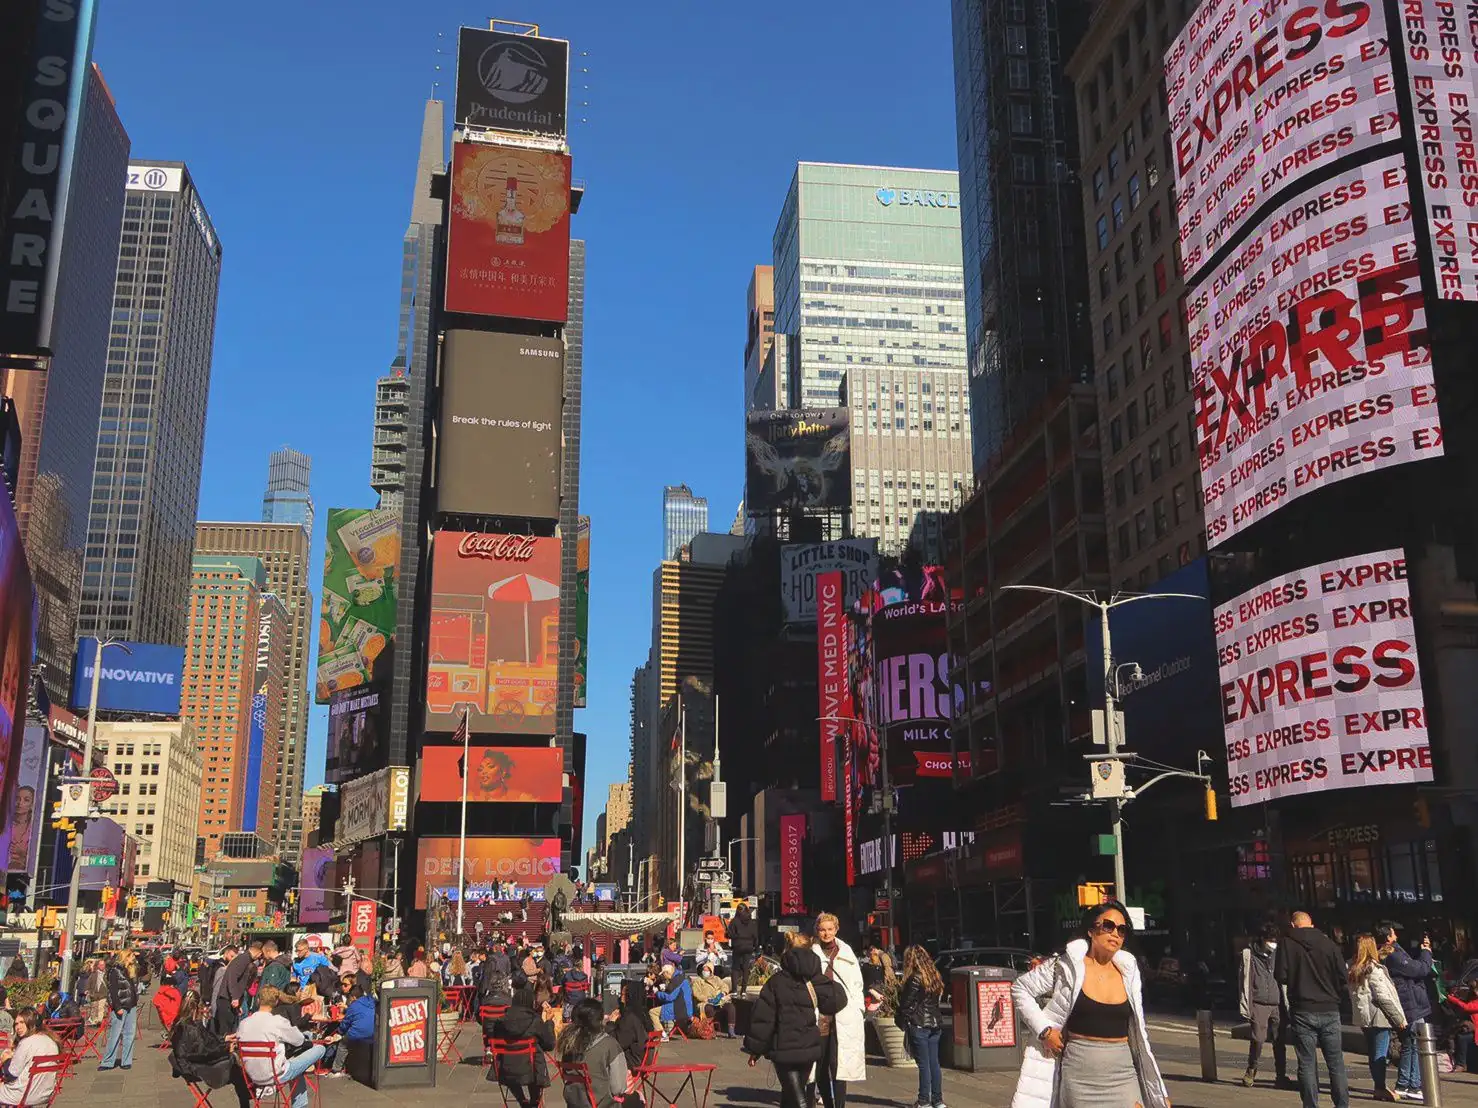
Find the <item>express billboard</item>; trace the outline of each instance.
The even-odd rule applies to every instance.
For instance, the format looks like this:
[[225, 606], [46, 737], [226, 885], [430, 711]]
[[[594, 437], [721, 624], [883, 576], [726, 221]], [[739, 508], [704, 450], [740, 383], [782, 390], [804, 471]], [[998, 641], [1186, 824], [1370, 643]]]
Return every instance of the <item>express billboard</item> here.
[[[472, 745], [467, 752], [472, 774], [466, 783], [468, 802], [559, 803], [563, 795], [564, 752], [556, 747], [499, 747]], [[462, 798], [464, 754], [461, 746], [427, 746], [422, 749], [420, 780], [420, 800], [435, 802], [460, 802]]]
[[390, 656], [386, 650], [393, 642], [396, 624], [397, 586], [401, 548], [400, 517], [394, 509], [329, 509], [327, 521], [316, 690], [317, 703], [328, 703], [331, 695], [389, 677]]
[[825, 574], [835, 572], [843, 576], [842, 607], [851, 608], [877, 578], [877, 545], [875, 539], [845, 539], [830, 542], [784, 545], [781, 551], [781, 599], [785, 621], [794, 624], [812, 624], [817, 618], [818, 579]]
[[1400, 137], [1400, 122], [1383, 6], [1373, 0], [1316, 0], [1296, 6], [1250, 3], [1245, 0], [1208, 0], [1200, 5], [1165, 55], [1165, 68], [1183, 269], [1188, 278], [1205, 265], [1275, 194], [1343, 157]]
[[746, 509], [754, 514], [780, 509], [845, 507], [851, 504], [849, 423], [847, 409], [790, 409], [754, 412], [747, 414], [746, 439]]
[[[179, 715], [181, 684], [184, 662], [184, 648], [166, 645], [127, 642], [121, 644], [126, 650], [110, 646], [104, 649], [102, 670], [99, 679], [97, 708], [103, 711], [132, 712], [163, 715]], [[85, 638], [78, 641], [74, 663], [70, 706], [76, 711], [86, 712], [90, 702], [96, 639]]]
[[[522, 889], [542, 889], [550, 879], [561, 872], [561, 844], [559, 838], [467, 837], [466, 842], [464, 883], [469, 894], [489, 889], [495, 880], [510, 881]], [[428, 889], [454, 900], [457, 894], [459, 839], [455, 837], [424, 837], [419, 838], [415, 908], [425, 909]]]
[[343, 784], [385, 767], [388, 763], [388, 707], [385, 687], [378, 685], [336, 693], [330, 699], [324, 782], [330, 784]]
[[455, 125], [509, 132], [564, 136], [566, 128], [569, 56], [568, 41], [495, 30], [465, 27], [459, 31], [457, 76], [454, 109]]
[[1404, 551], [1395, 549], [1323, 563], [1269, 580], [1216, 609], [1215, 618], [1230, 794], [1234, 806], [1334, 789], [1432, 781], [1433, 774]]
[[561, 538], [441, 531], [433, 536], [431, 602], [426, 700], [426, 726], [429, 731], [453, 731], [467, 711], [473, 733], [532, 734], [553, 735], [558, 676]]
[[567, 319], [571, 204], [571, 159], [566, 153], [460, 142], [453, 144], [445, 301], [448, 312], [564, 323]]
[[447, 332], [443, 345], [441, 408], [438, 424], [436, 478], [438, 507], [441, 512], [554, 519], [559, 515], [561, 474], [564, 343], [557, 339], [454, 329]]
[[1300, 496], [1343, 479], [1443, 453], [1424, 304], [1403, 160], [1393, 154], [1343, 172], [1279, 206], [1191, 294], [1186, 305], [1193, 363], [1195, 420], [1208, 545], [1215, 546]]

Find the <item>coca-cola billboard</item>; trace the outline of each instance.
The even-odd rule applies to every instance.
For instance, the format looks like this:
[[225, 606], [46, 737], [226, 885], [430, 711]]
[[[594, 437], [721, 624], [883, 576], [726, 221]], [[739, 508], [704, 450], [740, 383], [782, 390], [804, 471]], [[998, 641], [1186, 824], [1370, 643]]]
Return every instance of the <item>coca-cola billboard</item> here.
[[432, 598], [428, 648], [426, 728], [432, 732], [453, 732], [466, 712], [473, 733], [553, 735], [558, 672], [561, 540], [553, 537], [449, 531], [439, 531], [434, 537], [432, 555]]

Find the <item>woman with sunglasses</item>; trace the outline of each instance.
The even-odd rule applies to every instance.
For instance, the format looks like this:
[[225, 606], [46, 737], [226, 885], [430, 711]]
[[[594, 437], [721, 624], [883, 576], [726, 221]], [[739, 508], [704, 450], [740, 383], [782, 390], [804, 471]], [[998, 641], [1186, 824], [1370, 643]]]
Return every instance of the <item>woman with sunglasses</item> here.
[[1118, 901], [1108, 901], [1086, 910], [1079, 936], [1067, 944], [1065, 950], [1014, 981], [1011, 991], [1016, 1007], [1036, 1038], [1028, 1043], [1011, 1108], [1169, 1108], [1169, 1097], [1151, 1050], [1144, 1018], [1141, 975], [1136, 960], [1123, 947], [1131, 929], [1127, 910]]

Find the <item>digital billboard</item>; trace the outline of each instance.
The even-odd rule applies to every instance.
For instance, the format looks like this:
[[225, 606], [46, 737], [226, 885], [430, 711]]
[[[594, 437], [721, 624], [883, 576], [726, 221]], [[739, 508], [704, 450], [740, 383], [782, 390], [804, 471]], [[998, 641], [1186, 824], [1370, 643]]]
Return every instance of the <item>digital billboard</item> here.
[[886, 728], [889, 750], [889, 767], [893, 784], [906, 785], [923, 778], [952, 778], [956, 757], [967, 777], [970, 771], [969, 752], [951, 753], [951, 723], [956, 700], [963, 702], [964, 692], [952, 684], [947, 640], [947, 620], [952, 603], [958, 612], [960, 602], [933, 600], [898, 603], [873, 614], [877, 675], [877, 701], [881, 726]]
[[447, 312], [558, 322], [567, 321], [571, 202], [571, 158], [559, 152], [461, 142], [453, 143], [445, 303]]
[[1300, 496], [1346, 478], [1443, 453], [1424, 303], [1403, 159], [1393, 154], [1337, 174], [1315, 188], [1273, 209], [1246, 240], [1190, 293], [1187, 300], [1195, 393], [1194, 408], [1208, 546], [1215, 546]]
[[[561, 872], [561, 843], [558, 837], [530, 838], [468, 837], [466, 843], [464, 883], [469, 895], [486, 890], [497, 880], [513, 883], [521, 889], [542, 889], [550, 879]], [[422, 836], [418, 841], [415, 904], [416, 909], [425, 909], [428, 889], [454, 900], [457, 896], [459, 841], [457, 836], [439, 837]]]
[[328, 509], [315, 701], [327, 704], [334, 693], [356, 688], [389, 676], [390, 656], [386, 651], [393, 643], [396, 624], [397, 587], [401, 547], [400, 518], [394, 509]]
[[[112, 646], [104, 647], [102, 672], [99, 679], [97, 708], [102, 711], [131, 712], [164, 715], [178, 715], [180, 708], [181, 680], [184, 664], [184, 648], [165, 645], [128, 642], [122, 644], [128, 651]], [[71, 701], [71, 707], [78, 712], [86, 712], [90, 702], [96, 639], [84, 638], [78, 641], [74, 662]]]
[[326, 924], [331, 917], [330, 898], [334, 893], [334, 851], [332, 846], [306, 847], [301, 857], [297, 921], [301, 925]]
[[42, 790], [50, 744], [47, 727], [39, 723], [26, 725], [12, 792], [8, 824], [8, 872], [35, 874], [40, 840], [38, 830], [43, 820], [37, 817], [38, 803], [43, 802]]
[[1216, 609], [1215, 620], [1230, 793], [1233, 807], [1326, 790], [1431, 781], [1433, 774], [1404, 551], [1395, 549], [1315, 565], [1268, 581]]
[[[556, 747], [497, 747], [473, 745], [470, 750], [471, 775], [467, 782], [468, 802], [524, 802], [559, 803], [563, 797], [564, 752]], [[461, 802], [463, 789], [462, 746], [427, 746], [422, 749], [420, 780], [420, 801]]]
[[569, 51], [568, 41], [497, 30], [462, 27], [459, 32], [457, 73], [454, 105], [455, 125], [509, 132], [562, 136], [566, 133]]
[[263, 690], [252, 694], [247, 756], [240, 830], [247, 832], [257, 831], [260, 822], [258, 809], [263, 798], [261, 788], [265, 748], [267, 713], [267, 693]]
[[838, 748], [845, 749], [855, 716], [848, 676], [848, 621], [843, 603], [844, 575], [840, 570], [820, 574], [817, 580], [816, 624], [817, 634], [820, 777], [821, 800], [833, 803], [837, 797]]
[[325, 767], [325, 783], [340, 785], [383, 768], [388, 764], [388, 697], [383, 685], [375, 685], [336, 693], [330, 698]]
[[426, 707], [427, 730], [452, 732], [467, 711], [473, 733], [553, 735], [558, 677], [561, 538], [441, 531], [433, 539]]
[[1344, 157], [1400, 137], [1400, 120], [1382, 6], [1374, 0], [1326, 0], [1282, 7], [1239, 0], [1208, 0], [1200, 5], [1166, 54], [1165, 70], [1183, 271], [1189, 277], [1202, 268], [1273, 195]]
[[847, 408], [829, 409], [791, 409], [751, 412], [747, 415], [746, 438], [746, 509], [753, 514], [779, 509], [845, 507], [851, 504], [849, 423]]
[[553, 519], [559, 515], [561, 476], [564, 343], [557, 339], [455, 329], [447, 332], [443, 344], [441, 410], [437, 433], [437, 501], [440, 512]]
[[577, 522], [575, 663], [574, 672], [574, 707], [583, 708], [587, 706], [587, 697], [589, 621], [590, 547], [590, 516], [579, 516]]
[[829, 542], [785, 545], [781, 551], [781, 598], [785, 622], [811, 624], [817, 619], [817, 582], [822, 575], [834, 572], [843, 574], [843, 606], [848, 608], [859, 600], [877, 578], [877, 544], [875, 539], [844, 539]]

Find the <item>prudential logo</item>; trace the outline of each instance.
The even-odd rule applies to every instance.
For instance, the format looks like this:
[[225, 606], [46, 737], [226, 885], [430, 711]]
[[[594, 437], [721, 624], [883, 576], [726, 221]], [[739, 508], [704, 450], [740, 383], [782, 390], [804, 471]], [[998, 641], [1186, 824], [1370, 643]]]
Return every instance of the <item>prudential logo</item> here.
[[895, 202], [899, 206], [915, 206], [959, 209], [959, 195], [955, 193], [916, 189], [895, 189], [888, 187], [879, 187], [875, 194], [879, 203], [886, 207], [893, 206]]
[[539, 97], [549, 85], [549, 67], [541, 53], [527, 44], [503, 42], [490, 47], [483, 52], [478, 62], [478, 74], [481, 85], [494, 99], [511, 104], [525, 104]]

